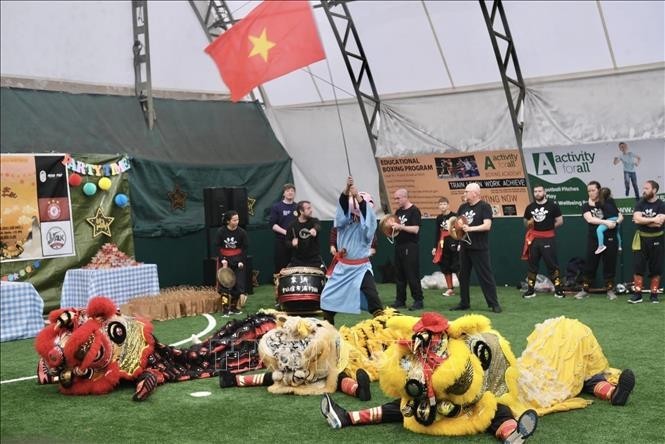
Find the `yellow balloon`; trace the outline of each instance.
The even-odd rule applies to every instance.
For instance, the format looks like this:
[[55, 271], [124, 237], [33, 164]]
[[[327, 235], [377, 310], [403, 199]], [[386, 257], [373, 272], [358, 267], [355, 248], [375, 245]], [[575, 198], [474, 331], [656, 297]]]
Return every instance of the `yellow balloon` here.
[[105, 177], [103, 177], [99, 180], [98, 184], [99, 188], [105, 191], [111, 188], [112, 182], [109, 178]]

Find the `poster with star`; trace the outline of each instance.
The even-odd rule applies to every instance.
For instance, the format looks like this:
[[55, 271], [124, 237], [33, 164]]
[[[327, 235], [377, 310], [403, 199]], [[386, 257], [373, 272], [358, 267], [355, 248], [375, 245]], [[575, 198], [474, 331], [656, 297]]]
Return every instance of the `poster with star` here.
[[71, 204], [65, 166], [63, 162], [65, 154], [1, 154], [0, 159], [0, 187], [1, 193], [0, 202], [2, 209], [0, 213], [0, 261], [5, 262], [30, 260], [57, 257], [71, 256], [75, 254], [73, 227], [71, 215]]

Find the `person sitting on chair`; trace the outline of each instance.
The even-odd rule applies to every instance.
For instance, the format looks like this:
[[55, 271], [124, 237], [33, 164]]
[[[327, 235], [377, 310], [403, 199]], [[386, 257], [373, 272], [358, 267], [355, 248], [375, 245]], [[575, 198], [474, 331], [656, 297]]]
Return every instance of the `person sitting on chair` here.
[[[239, 314], [247, 299], [246, 292], [246, 272], [245, 267], [248, 245], [248, 238], [245, 230], [239, 227], [239, 216], [237, 211], [232, 210], [226, 212], [223, 219], [224, 225], [217, 230], [216, 243], [218, 250], [218, 268], [228, 268], [232, 269], [235, 275], [235, 285], [229, 289], [231, 297], [229, 308], [229, 314]], [[218, 292], [222, 289], [218, 287]]]

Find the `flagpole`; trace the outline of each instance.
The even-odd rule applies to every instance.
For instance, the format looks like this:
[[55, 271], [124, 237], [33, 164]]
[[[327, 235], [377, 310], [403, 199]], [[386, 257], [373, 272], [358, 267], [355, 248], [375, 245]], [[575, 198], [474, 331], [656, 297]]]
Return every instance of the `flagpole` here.
[[330, 80], [330, 83], [332, 86], [333, 95], [339, 123], [342, 137], [347, 167], [348, 176], [352, 176], [347, 146], [342, 120], [337, 97], [336, 90], [332, 76], [329, 62], [326, 56], [326, 64]]

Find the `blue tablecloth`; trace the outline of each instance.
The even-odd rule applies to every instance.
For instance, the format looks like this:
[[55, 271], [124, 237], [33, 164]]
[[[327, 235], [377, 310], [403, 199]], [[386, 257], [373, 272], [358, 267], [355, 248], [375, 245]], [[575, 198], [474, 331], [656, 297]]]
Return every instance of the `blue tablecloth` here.
[[89, 299], [96, 296], [105, 296], [109, 298], [119, 307], [133, 298], [159, 294], [159, 282], [156, 264], [143, 264], [145, 265], [107, 269], [71, 269], [67, 271], [63, 284], [60, 304], [61, 308], [76, 307], [86, 307]]
[[21, 282], [8, 282], [2, 281], [0, 284], [0, 342], [34, 337], [44, 326], [43, 312], [44, 302], [32, 284]]

